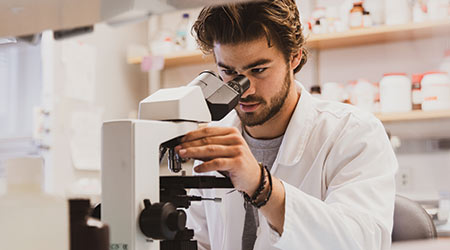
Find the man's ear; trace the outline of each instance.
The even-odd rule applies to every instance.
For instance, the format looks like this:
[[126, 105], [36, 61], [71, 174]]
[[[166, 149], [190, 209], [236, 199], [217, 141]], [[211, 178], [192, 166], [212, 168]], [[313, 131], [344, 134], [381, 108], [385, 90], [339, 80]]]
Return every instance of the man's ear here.
[[302, 49], [299, 49], [297, 52], [297, 53], [291, 55], [291, 58], [290, 63], [291, 69], [295, 69], [300, 63], [302, 58]]

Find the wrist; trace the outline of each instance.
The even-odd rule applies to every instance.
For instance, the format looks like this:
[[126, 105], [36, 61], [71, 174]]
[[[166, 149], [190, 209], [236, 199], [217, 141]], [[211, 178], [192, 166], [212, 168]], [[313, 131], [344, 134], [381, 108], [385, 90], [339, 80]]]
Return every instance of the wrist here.
[[272, 180], [271, 175], [269, 170], [261, 164], [260, 163], [261, 170], [260, 183], [254, 194], [251, 196], [244, 192], [241, 192], [245, 200], [250, 203], [257, 208], [261, 208], [262, 206], [266, 205], [270, 198], [272, 193]]
[[263, 163], [258, 162], [259, 170], [259, 175], [255, 175], [256, 178], [254, 179], [257, 179], [252, 182], [254, 183], [252, 188], [247, 190], [242, 190], [242, 193], [244, 193], [251, 199], [255, 199], [260, 195], [264, 188], [266, 184], [265, 174], [264, 167], [262, 164]]

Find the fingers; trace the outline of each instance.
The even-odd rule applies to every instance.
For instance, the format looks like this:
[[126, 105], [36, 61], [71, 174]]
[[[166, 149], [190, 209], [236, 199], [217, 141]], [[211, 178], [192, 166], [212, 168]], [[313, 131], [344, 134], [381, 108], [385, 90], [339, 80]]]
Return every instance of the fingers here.
[[217, 170], [226, 172], [234, 168], [238, 165], [238, 160], [240, 160], [246, 151], [246, 144], [240, 132], [237, 128], [229, 127], [205, 127], [188, 133], [182, 138], [181, 143], [175, 149], [178, 153], [180, 157], [185, 159], [189, 158], [203, 161], [203, 163], [195, 168], [195, 171], [199, 173], [213, 171]]
[[222, 158], [217, 158], [212, 160], [204, 162], [194, 168], [194, 172], [201, 173], [213, 171], [228, 171], [233, 164], [233, 160], [232, 159]]
[[188, 141], [181, 144], [175, 149], [178, 150], [184, 148], [195, 147], [209, 145], [236, 145], [241, 144], [242, 140], [241, 136], [238, 134], [229, 134], [225, 135], [213, 136], [199, 138], [194, 140]]
[[206, 160], [216, 158], [225, 157], [223, 158], [235, 157], [241, 153], [241, 146], [235, 146], [213, 145], [206, 145], [204, 146], [200, 146], [183, 148], [178, 151], [179, 156], [183, 158], [189, 158], [201, 160]]
[[181, 140], [182, 143], [184, 143], [198, 140], [206, 137], [210, 137], [223, 136], [235, 133], [239, 135], [239, 131], [235, 128], [229, 127], [205, 127], [190, 132], [185, 135]]

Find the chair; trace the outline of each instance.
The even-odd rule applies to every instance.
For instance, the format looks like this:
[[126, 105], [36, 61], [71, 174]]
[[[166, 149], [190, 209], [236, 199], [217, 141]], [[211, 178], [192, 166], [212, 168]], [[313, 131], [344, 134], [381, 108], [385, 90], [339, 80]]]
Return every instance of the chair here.
[[436, 238], [437, 234], [435, 226], [432, 219], [422, 206], [418, 204], [418, 203], [400, 195], [396, 195], [394, 213], [394, 219], [392, 237], [392, 242], [399, 241], [427, 239]]

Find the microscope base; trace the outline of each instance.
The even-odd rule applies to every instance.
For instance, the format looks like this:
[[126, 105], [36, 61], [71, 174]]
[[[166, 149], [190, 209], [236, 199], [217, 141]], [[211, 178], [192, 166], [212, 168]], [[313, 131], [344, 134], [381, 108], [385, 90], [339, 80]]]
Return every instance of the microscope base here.
[[186, 240], [186, 241], [175, 240], [171, 241], [172, 240], [168, 240], [164, 241], [161, 241], [160, 244], [160, 250], [198, 250], [197, 245], [197, 241]]

